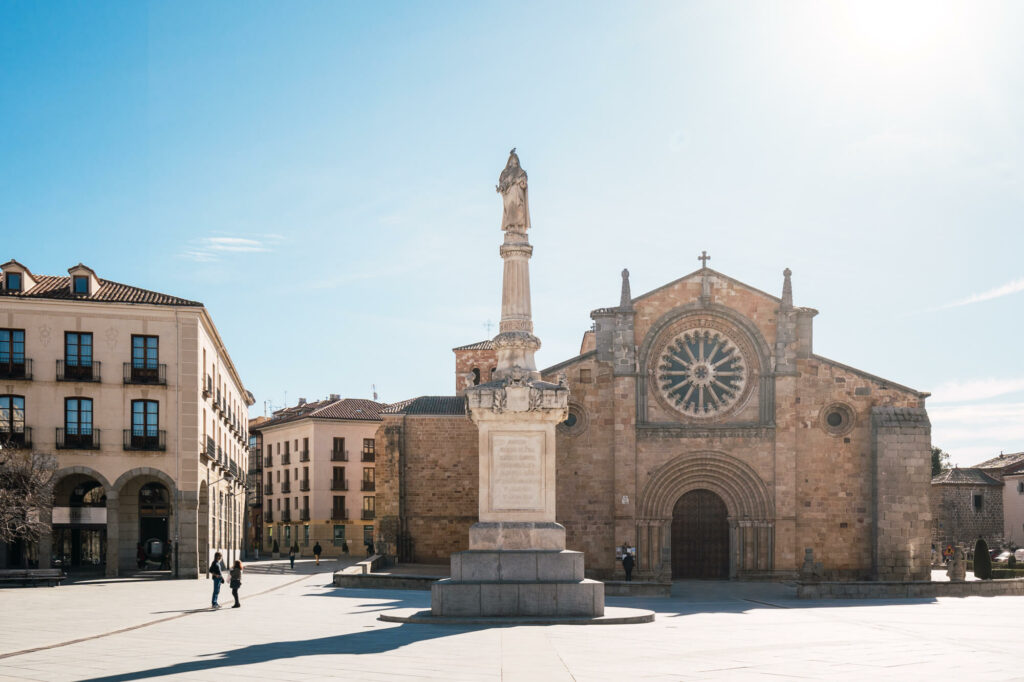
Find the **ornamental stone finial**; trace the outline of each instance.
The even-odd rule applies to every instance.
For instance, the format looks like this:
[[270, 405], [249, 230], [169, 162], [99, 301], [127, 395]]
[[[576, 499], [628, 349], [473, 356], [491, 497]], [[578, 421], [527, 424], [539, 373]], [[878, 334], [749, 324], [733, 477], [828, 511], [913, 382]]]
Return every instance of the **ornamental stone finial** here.
[[629, 277], [629, 273], [628, 269], [623, 269], [621, 274], [622, 278], [622, 285], [620, 299], [620, 308], [631, 308], [631, 297]]
[[792, 271], [788, 268], [786, 268], [783, 273], [784, 277], [782, 300], [782, 306], [785, 308], [792, 308], [793, 303], [793, 299], [791, 277]]

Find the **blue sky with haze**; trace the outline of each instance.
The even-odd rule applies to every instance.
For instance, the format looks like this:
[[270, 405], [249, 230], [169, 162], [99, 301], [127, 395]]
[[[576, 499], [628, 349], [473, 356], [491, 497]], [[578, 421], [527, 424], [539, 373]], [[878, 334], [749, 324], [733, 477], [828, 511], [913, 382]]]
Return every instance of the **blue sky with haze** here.
[[1024, 451], [1024, 364], [1019, 351], [1022, 334], [1024, 159], [1024, 3], [649, 2], [479, 3], [0, 3], [0, 259], [16, 258], [38, 274], [61, 274], [80, 260], [108, 278], [205, 302], [257, 403], [251, 412], [332, 393], [369, 398], [374, 383], [383, 401], [454, 391], [452, 347], [485, 338], [500, 313], [500, 200], [493, 187], [513, 145], [530, 177], [533, 305], [543, 367], [576, 354], [592, 308], [617, 304], [620, 269], [629, 267], [636, 295], [697, 269], [700, 250], [708, 249], [714, 269], [776, 294], [784, 267], [793, 268], [795, 304], [816, 307], [815, 352], [932, 394], [933, 441], [965, 466], [1002, 451]]

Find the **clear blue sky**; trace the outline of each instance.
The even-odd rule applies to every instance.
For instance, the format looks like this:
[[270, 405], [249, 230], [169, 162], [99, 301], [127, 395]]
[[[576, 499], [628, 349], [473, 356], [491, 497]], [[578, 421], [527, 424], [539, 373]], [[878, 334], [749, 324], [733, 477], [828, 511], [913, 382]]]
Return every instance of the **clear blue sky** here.
[[382, 401], [453, 392], [453, 347], [488, 337], [485, 322], [499, 318], [501, 203], [493, 188], [512, 145], [530, 176], [533, 309], [545, 367], [576, 354], [592, 308], [617, 304], [620, 268], [630, 267], [635, 295], [694, 270], [700, 250], [710, 251], [712, 268], [777, 293], [783, 267], [793, 268], [796, 304], [816, 307], [815, 352], [932, 393], [933, 440], [965, 466], [996, 453], [1024, 449], [1024, 364], [1020, 352], [1024, 298], [1024, 136], [1024, 3], [649, 2], [357, 3], [0, 2], [0, 7], [0, 259], [16, 258], [37, 273], [59, 274], [81, 260], [105, 277], [205, 302], [262, 413], [264, 404], [340, 394], [368, 398], [375, 383]]

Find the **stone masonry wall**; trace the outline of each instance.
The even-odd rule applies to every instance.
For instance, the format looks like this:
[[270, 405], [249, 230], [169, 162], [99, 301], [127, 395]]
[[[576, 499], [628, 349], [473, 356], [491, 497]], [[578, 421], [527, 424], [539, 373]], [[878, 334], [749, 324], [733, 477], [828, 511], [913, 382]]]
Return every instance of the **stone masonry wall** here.
[[475, 368], [480, 369], [480, 383], [485, 383], [491, 380], [491, 374], [497, 365], [497, 355], [494, 349], [476, 349], [474, 350], [455, 350], [455, 393], [461, 395], [467, 387], [467, 375]]
[[931, 517], [928, 498], [931, 478], [930, 423], [924, 408], [877, 407], [871, 412], [874, 441], [874, 472], [876, 503], [875, 580], [928, 580], [930, 573], [931, 551]]
[[[963, 543], [968, 550], [972, 550], [979, 537], [984, 537], [990, 548], [998, 547], [1004, 536], [1003, 492], [1001, 486], [941, 483], [930, 485], [930, 508], [933, 516], [932, 537], [939, 551], [948, 545]], [[981, 509], [975, 509], [974, 498], [975, 494], [982, 495]]]

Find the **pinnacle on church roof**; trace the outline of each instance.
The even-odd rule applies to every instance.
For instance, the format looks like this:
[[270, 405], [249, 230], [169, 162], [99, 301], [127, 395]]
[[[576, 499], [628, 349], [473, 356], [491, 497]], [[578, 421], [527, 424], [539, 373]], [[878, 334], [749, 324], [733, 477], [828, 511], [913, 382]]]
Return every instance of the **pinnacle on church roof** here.
[[628, 269], [623, 269], [621, 274], [622, 278], [622, 285], [620, 299], [620, 308], [632, 308], [629, 277], [629, 273]]
[[783, 272], [784, 278], [782, 298], [782, 308], [792, 308], [793, 303], [793, 299], [791, 277], [792, 272], [789, 268], [785, 268]]

